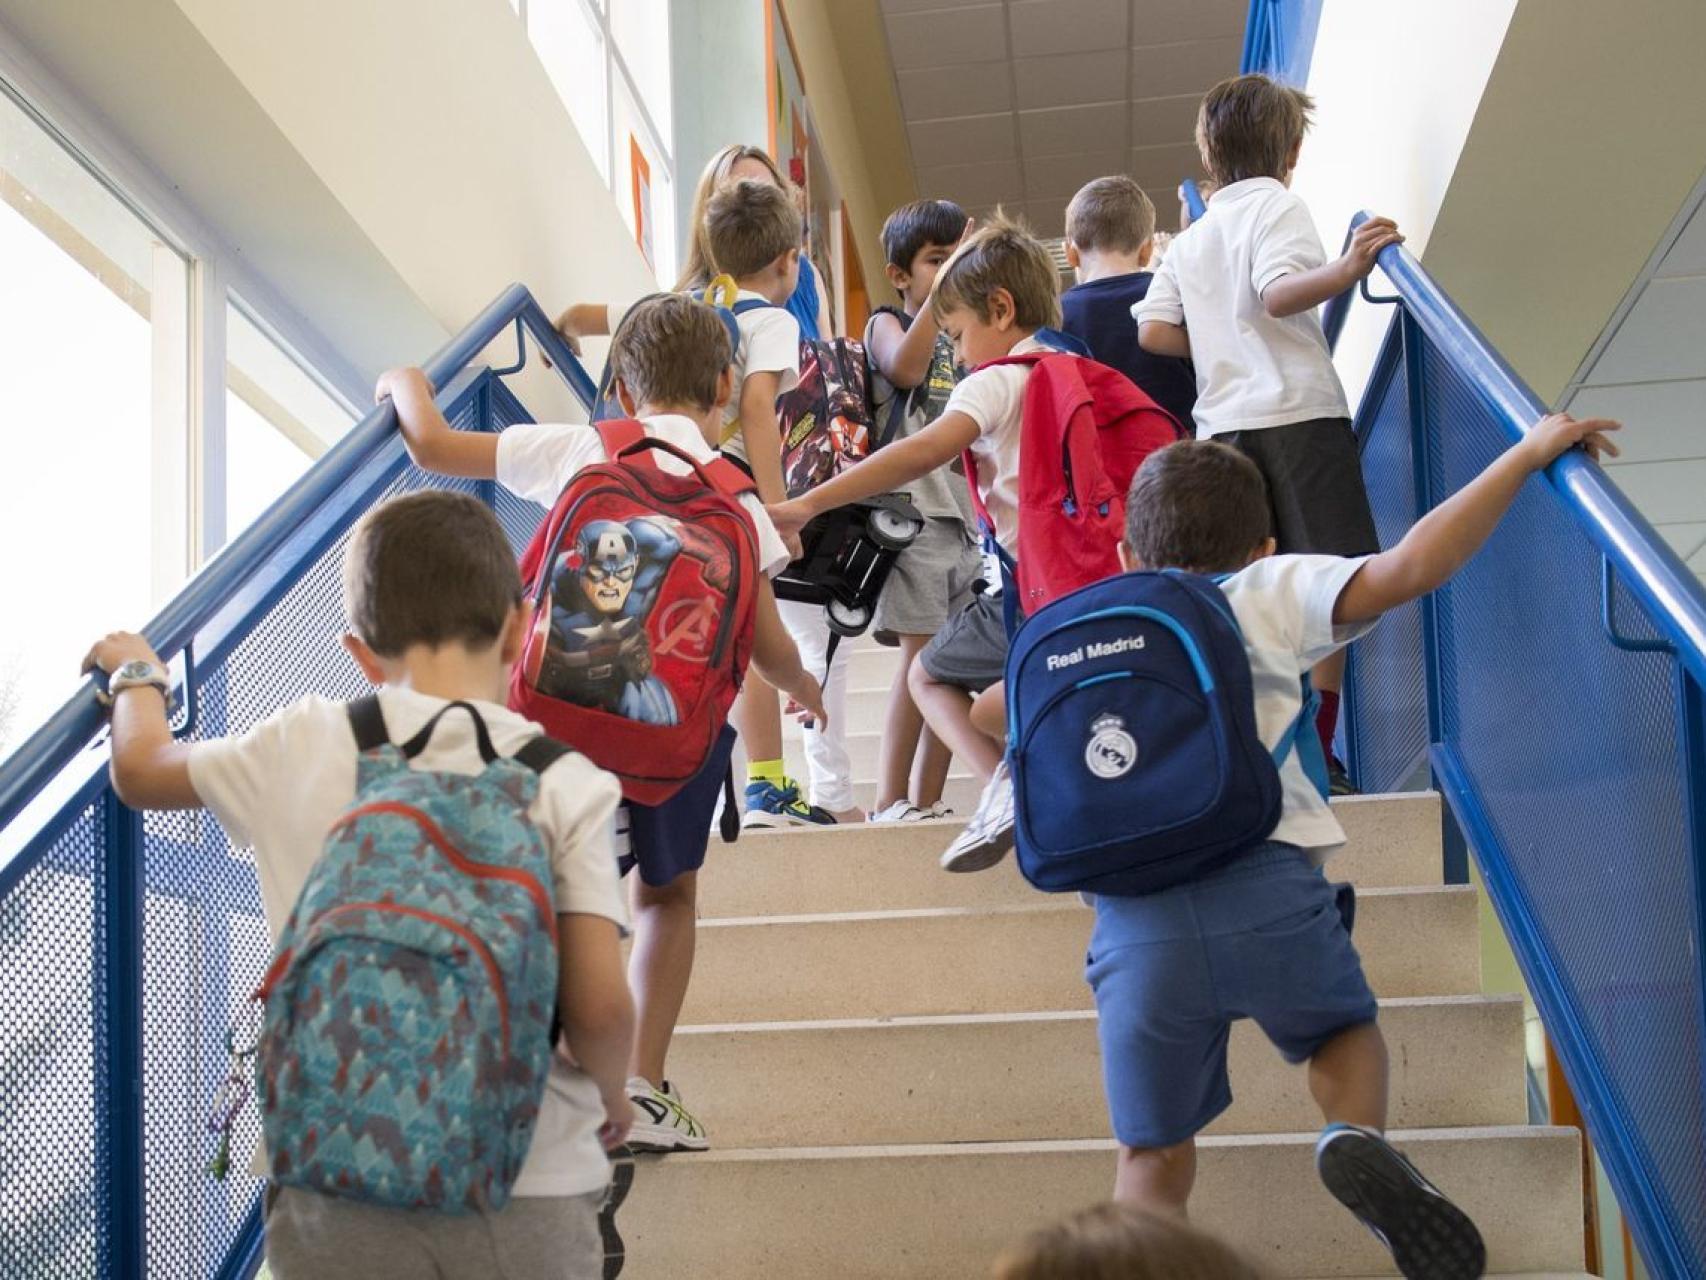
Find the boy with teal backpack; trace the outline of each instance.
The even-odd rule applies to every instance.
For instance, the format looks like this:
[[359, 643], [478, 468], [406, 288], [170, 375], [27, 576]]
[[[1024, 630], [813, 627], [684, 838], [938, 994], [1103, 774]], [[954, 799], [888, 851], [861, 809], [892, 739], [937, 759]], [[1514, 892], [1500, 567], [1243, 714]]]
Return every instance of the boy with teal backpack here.
[[[530, 623], [512, 551], [493, 515], [473, 497], [431, 490], [387, 502], [361, 521], [350, 541], [344, 570], [351, 629], [343, 644], [379, 693], [349, 705], [307, 696], [235, 738], [180, 744], [167, 727], [164, 668], [142, 637], [115, 633], [94, 646], [84, 665], [111, 673], [113, 786], [124, 803], [143, 808], [210, 808], [235, 844], [252, 847], [276, 958], [258, 993], [267, 1001], [256, 1055], [265, 1147], [252, 1171], [266, 1176], [268, 1259], [274, 1277], [601, 1276], [606, 1252], [598, 1216], [612, 1174], [606, 1151], [622, 1142], [633, 1117], [625, 1086], [634, 1020], [618, 942], [627, 920], [611, 844], [617, 781], [504, 707], [508, 676]], [[231, 1080], [240, 1092], [247, 1066], [235, 1060]]]

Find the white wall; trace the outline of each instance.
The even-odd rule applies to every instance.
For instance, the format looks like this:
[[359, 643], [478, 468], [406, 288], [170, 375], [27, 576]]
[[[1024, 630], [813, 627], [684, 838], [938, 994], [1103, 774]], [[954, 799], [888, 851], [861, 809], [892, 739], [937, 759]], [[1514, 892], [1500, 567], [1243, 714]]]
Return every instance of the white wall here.
[[[1410, 250], [1422, 257], [1516, 6], [1516, 0], [1325, 0], [1307, 87], [1317, 100], [1316, 123], [1304, 145], [1293, 188], [1308, 202], [1329, 255], [1338, 252], [1351, 216], [1362, 208], [1394, 218], [1407, 236]], [[1390, 309], [1357, 301], [1339, 343], [1336, 361], [1354, 409], [1390, 319]], [[1378, 272], [1369, 283], [1375, 293], [1384, 289]]]

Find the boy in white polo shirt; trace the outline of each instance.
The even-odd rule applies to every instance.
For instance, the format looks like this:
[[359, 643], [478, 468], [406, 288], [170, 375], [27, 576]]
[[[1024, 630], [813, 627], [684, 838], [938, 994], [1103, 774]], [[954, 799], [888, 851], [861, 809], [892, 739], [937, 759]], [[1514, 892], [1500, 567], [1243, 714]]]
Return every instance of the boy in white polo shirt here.
[[[1279, 552], [1356, 556], [1379, 550], [1347, 403], [1315, 308], [1369, 275], [1381, 250], [1404, 239], [1388, 218], [1369, 219], [1341, 258], [1328, 262], [1308, 208], [1288, 188], [1314, 104], [1307, 94], [1256, 74], [1225, 80], [1204, 97], [1197, 123], [1197, 144], [1216, 184], [1207, 214], [1172, 242], [1145, 299], [1133, 308], [1142, 348], [1155, 354], [1190, 357], [1195, 365], [1199, 392], [1194, 411], [1199, 436], [1234, 445], [1255, 462], [1266, 482]], [[1342, 650], [1325, 659], [1311, 674], [1322, 703], [1317, 722], [1336, 794], [1349, 793], [1352, 784], [1330, 751], [1345, 664]]]

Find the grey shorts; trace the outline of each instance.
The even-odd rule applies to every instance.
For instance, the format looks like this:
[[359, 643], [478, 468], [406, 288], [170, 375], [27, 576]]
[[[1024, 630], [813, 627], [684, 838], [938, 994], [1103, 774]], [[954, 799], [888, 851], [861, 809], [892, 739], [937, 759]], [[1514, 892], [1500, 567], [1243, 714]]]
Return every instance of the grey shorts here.
[[434, 1280], [446, 1276], [504, 1276], [512, 1280], [601, 1280], [605, 1253], [597, 1218], [606, 1192], [569, 1197], [512, 1198], [502, 1210], [488, 1215], [428, 1213], [343, 1200], [293, 1188], [267, 1189], [266, 1255], [274, 1280]]
[[977, 594], [958, 612], [951, 616], [919, 655], [919, 661], [928, 675], [936, 681], [977, 693], [1002, 680], [1009, 646], [1004, 620], [1002, 601], [999, 595]]
[[970, 599], [972, 586], [981, 573], [981, 558], [971, 535], [957, 518], [931, 518], [916, 540], [899, 554], [882, 589], [875, 613], [874, 636], [880, 643], [895, 645], [901, 635], [934, 636], [957, 609]]
[[1256, 430], [1229, 432], [1214, 438], [1236, 447], [1258, 465], [1267, 484], [1277, 549], [1282, 554], [1368, 555], [1381, 550], [1363, 478], [1357, 441], [1348, 418], [1311, 420]]

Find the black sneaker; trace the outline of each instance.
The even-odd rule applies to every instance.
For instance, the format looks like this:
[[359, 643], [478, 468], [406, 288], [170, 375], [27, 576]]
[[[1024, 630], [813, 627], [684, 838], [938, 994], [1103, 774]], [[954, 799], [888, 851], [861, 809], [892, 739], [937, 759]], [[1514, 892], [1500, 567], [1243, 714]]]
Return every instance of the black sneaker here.
[[1402, 1275], [1411, 1280], [1476, 1280], [1485, 1273], [1485, 1246], [1473, 1222], [1382, 1137], [1356, 1126], [1329, 1125], [1316, 1143], [1317, 1170], [1327, 1189], [1387, 1247]]
[[1361, 795], [1360, 791], [1350, 777], [1343, 764], [1336, 757], [1328, 756], [1327, 769], [1330, 795], [1339, 797]]

